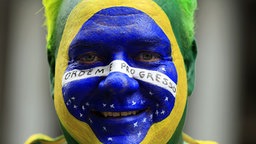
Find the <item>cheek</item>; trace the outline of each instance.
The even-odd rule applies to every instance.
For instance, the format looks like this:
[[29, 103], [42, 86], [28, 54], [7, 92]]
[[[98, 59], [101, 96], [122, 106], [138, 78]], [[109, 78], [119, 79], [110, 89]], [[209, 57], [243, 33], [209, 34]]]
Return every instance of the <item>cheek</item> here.
[[93, 88], [91, 87], [95, 87], [98, 83], [98, 80], [95, 78], [85, 78], [87, 79], [82, 79], [73, 81], [66, 84], [62, 86], [64, 95], [66, 93], [64, 92], [69, 92], [73, 94], [76, 93], [87, 92], [91, 91], [89, 90]]
[[62, 86], [62, 91], [64, 100], [67, 106], [72, 100], [73, 104], [80, 105], [84, 104], [85, 103], [91, 99], [95, 94], [94, 93], [95, 91], [93, 90], [97, 89], [99, 81], [100, 81], [99, 78], [89, 78], [85, 79], [82, 79], [71, 82]]
[[177, 81], [178, 77], [176, 68], [173, 62], [170, 63], [166, 64], [168, 65], [165, 65], [163, 69], [165, 69], [164, 73], [177, 84]]
[[[176, 97], [176, 89], [177, 81], [178, 77], [176, 69], [173, 63], [169, 62], [167, 63], [159, 66], [153, 71], [157, 71], [165, 75], [157, 74], [152, 74], [148, 72], [143, 73], [144, 78], [149, 79], [152, 83], [141, 81], [140, 82], [140, 90], [142, 91], [143, 95], [146, 99], [147, 104], [149, 105], [154, 118], [154, 122], [158, 122], [166, 118], [171, 112], [174, 106]], [[167, 79], [164, 75], [168, 77], [170, 79]]]
[[78, 119], [82, 121], [88, 121], [87, 115], [88, 116], [90, 112], [89, 109], [91, 106], [91, 100], [96, 94], [95, 95], [95, 90], [98, 86], [99, 80], [99, 78], [89, 78], [85, 79], [82, 79], [74, 81], [71, 82], [62, 86], [62, 90], [64, 102], [69, 112]]

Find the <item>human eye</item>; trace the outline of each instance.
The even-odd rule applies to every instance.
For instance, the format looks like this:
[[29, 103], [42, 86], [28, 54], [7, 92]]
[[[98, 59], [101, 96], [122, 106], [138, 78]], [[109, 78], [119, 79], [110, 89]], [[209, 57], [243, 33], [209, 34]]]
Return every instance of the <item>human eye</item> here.
[[79, 63], [84, 64], [93, 64], [97, 62], [101, 61], [101, 59], [96, 53], [92, 52], [88, 52], [86, 53], [81, 55], [77, 57], [76, 61]]
[[155, 52], [147, 51], [142, 51], [144, 52], [140, 52], [135, 58], [135, 60], [142, 62], [155, 62], [160, 60], [161, 58], [160, 54], [159, 54]]

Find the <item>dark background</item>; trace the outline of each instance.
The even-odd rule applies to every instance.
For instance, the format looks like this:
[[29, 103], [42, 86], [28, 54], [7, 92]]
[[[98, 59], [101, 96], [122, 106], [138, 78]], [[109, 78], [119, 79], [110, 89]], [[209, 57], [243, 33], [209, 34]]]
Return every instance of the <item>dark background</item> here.
[[[256, 128], [256, 96], [255, 92], [256, 86], [256, 30], [256, 17], [255, 13], [256, 9], [256, 0], [245, 0], [241, 1], [229, 1], [231, 7], [234, 5], [231, 3], [237, 3], [236, 11], [238, 15], [234, 15], [235, 19], [237, 19], [238, 25], [238, 31], [237, 35], [239, 36], [239, 49], [233, 49], [239, 51], [239, 57], [235, 60], [240, 62], [236, 63], [237, 67], [237, 71], [240, 71], [239, 76], [239, 80], [237, 83], [239, 90], [237, 95], [239, 96], [239, 111], [233, 111], [233, 113], [238, 113], [239, 119], [236, 124], [237, 129], [238, 133], [237, 144], [255, 144], [256, 142], [255, 132]], [[11, 58], [8, 58], [9, 54], [10, 54], [8, 50], [11, 44], [16, 42], [16, 40], [12, 40], [10, 43], [10, 31], [13, 25], [11, 19], [13, 15], [13, 6], [18, 1], [12, 0], [1, 0], [0, 9], [0, 113], [1, 139], [4, 139], [5, 134], [8, 132], [5, 125], [9, 122], [4, 118], [9, 115], [8, 109], [5, 108], [8, 102], [8, 98], [6, 95], [7, 84], [5, 84], [10, 80], [6, 78], [7, 73], [9, 73], [7, 68], [9, 64], [8, 61]], [[60, 133], [57, 124], [56, 131], [52, 132], [52, 136], [56, 136]], [[45, 33], [42, 33], [42, 47], [44, 47], [44, 37]], [[201, 3], [205, 3], [207, 1], [199, 0], [199, 7]], [[33, 1], [22, 1], [28, 4]], [[43, 22], [43, 18], [39, 18], [41, 24]], [[58, 123], [57, 122], [56, 118], [53, 118], [54, 123]], [[41, 15], [36, 15], [34, 16], [42, 17], [42, 13]], [[28, 36], [24, 32], [24, 37]], [[47, 92], [50, 90], [46, 88]], [[37, 7], [40, 8], [41, 4]], [[37, 27], [40, 28], [44, 30], [42, 27]], [[14, 116], [10, 118], [16, 118]], [[18, 120], [21, 117], [17, 117]], [[228, 9], [229, 4], [227, 4]], [[50, 100], [50, 96], [48, 96]]]
[[241, 29], [241, 39], [242, 45], [241, 49], [243, 49], [242, 53], [240, 54], [243, 56], [241, 62], [242, 60], [242, 70], [243, 72], [241, 76], [242, 78], [242, 85], [241, 98], [242, 96], [241, 102], [242, 106], [241, 115], [241, 121], [240, 125], [241, 129], [240, 133], [241, 139], [241, 143], [249, 144], [253, 144], [256, 143], [255, 131], [256, 129], [256, 93], [255, 95], [256, 81], [256, 15], [254, 14], [256, 10], [256, 1], [254, 0], [245, 0], [240, 2], [241, 8], [241, 22], [242, 20]]

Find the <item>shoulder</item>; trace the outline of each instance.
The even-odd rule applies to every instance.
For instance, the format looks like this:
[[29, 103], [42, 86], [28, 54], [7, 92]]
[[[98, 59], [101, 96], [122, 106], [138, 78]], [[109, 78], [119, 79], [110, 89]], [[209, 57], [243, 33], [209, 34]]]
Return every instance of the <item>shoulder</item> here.
[[[66, 140], [65, 140], [64, 136], [61, 136], [56, 138], [52, 138], [43, 134], [33, 134], [35, 135], [30, 136], [26, 142], [24, 143], [27, 144], [67, 144]], [[184, 144], [218, 144], [217, 142], [211, 141], [206, 141], [196, 140], [187, 135], [188, 134], [183, 133], [182, 135], [184, 142]]]
[[42, 134], [35, 134], [31, 136], [30, 136], [25, 143], [26, 144], [67, 144], [66, 140], [65, 140], [64, 136], [60, 136], [56, 138], [52, 138], [46, 135]]
[[182, 133], [183, 141], [184, 139], [184, 144], [219, 144], [216, 142], [212, 141], [208, 141], [196, 140], [184, 133]]

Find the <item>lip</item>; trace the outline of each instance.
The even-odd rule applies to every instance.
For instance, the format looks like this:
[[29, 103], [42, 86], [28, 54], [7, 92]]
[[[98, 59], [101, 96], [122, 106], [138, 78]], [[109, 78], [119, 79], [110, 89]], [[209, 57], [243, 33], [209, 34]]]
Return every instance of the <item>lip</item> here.
[[132, 110], [116, 111], [100, 111], [92, 110], [91, 113], [92, 115], [101, 119], [109, 120], [120, 119], [118, 120], [123, 119], [129, 119], [139, 117], [141, 115], [149, 112], [149, 108], [143, 108], [145, 109], [136, 110]]
[[[121, 140], [130, 141], [131, 137], [139, 141], [143, 138], [144, 138], [153, 121], [150, 116], [153, 114], [151, 113], [149, 108], [145, 108], [143, 109], [138, 110], [132, 109], [127, 109], [119, 111], [114, 111], [110, 112], [104, 111], [98, 111], [92, 110], [90, 114], [90, 120], [88, 124], [89, 124], [92, 129], [99, 139], [103, 141], [108, 141], [110, 137], [115, 143], [119, 143], [120, 141]], [[103, 113], [111, 113], [110, 115], [105, 117]], [[122, 116], [121, 114], [127, 114], [130, 112], [131, 114], [126, 116]], [[113, 114], [117, 114], [119, 112], [120, 116], [113, 116]], [[125, 133], [129, 132], [129, 134]]]

